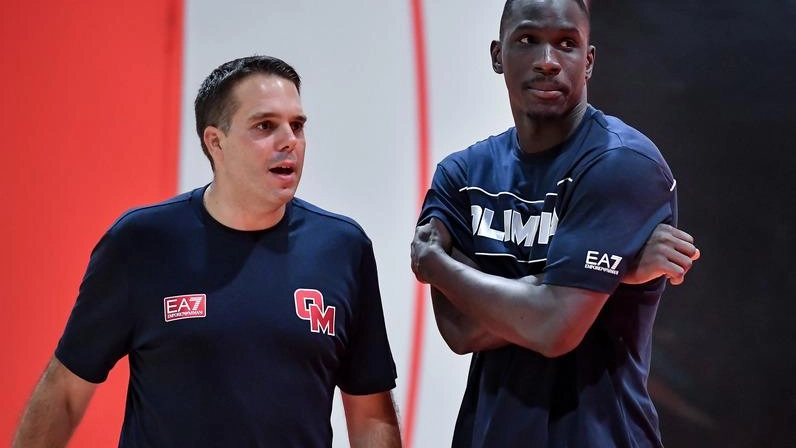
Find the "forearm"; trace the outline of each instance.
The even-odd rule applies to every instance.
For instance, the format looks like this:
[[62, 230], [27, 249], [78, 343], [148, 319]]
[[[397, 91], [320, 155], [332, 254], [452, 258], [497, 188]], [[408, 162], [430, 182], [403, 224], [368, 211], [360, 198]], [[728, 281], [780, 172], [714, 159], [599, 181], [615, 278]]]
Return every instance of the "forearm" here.
[[80, 419], [75, 419], [65, 403], [59, 402], [52, 402], [34, 394], [22, 418], [12, 446], [16, 448], [41, 447], [62, 447], [66, 445]]
[[345, 412], [350, 446], [354, 448], [401, 448], [400, 432], [393, 400], [390, 392], [385, 392], [366, 395], [350, 395], [343, 392], [341, 396]]
[[349, 443], [351, 448], [397, 448], [401, 447], [401, 441], [399, 429], [397, 422], [393, 424], [379, 421], [374, 421], [368, 426], [367, 430], [354, 433], [349, 432]]
[[70, 378], [71, 373], [54, 357], [34, 391], [23, 415], [12, 445], [15, 448], [46, 447], [65, 447], [83, 415], [94, 390], [95, 386], [82, 380]]
[[431, 287], [431, 295], [435, 318], [439, 332], [451, 350], [457, 354], [461, 354], [494, 349], [507, 345], [509, 342], [487, 331], [485, 327], [458, 309], [436, 288]]
[[547, 356], [558, 356], [572, 349], [578, 344], [604, 304], [607, 295], [591, 293], [573, 288], [538, 285], [483, 273], [453, 259], [442, 252], [430, 252], [421, 261], [423, 278], [447, 297], [453, 305], [465, 315], [485, 328], [488, 333], [512, 343], [523, 346]]

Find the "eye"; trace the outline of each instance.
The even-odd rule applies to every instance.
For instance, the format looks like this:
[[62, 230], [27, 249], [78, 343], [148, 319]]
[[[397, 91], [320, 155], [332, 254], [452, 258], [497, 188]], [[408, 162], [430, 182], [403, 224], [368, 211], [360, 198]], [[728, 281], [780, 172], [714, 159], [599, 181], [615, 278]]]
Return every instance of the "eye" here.
[[574, 49], [578, 47], [578, 42], [572, 39], [565, 39], [561, 42], [560, 46], [566, 49]]
[[305, 125], [305, 123], [303, 122], [297, 121], [299, 122], [295, 122], [291, 123], [291, 127], [293, 130], [294, 131], [301, 131], [304, 129]]
[[255, 127], [258, 129], [265, 131], [269, 131], [274, 129], [275, 128], [275, 124], [271, 121], [265, 121], [258, 123]]
[[535, 43], [536, 41], [533, 37], [528, 35], [524, 35], [519, 38], [518, 42], [525, 45]]

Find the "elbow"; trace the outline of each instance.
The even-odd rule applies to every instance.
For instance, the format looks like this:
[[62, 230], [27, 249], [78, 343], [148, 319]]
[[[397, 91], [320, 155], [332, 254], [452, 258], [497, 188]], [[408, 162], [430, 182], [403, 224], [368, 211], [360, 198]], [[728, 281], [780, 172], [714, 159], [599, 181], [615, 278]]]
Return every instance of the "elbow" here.
[[539, 350], [540, 354], [548, 358], [553, 358], [562, 356], [567, 354], [574, 350], [580, 344], [580, 339], [576, 340], [569, 338], [558, 338], [547, 343]]
[[458, 355], [463, 355], [471, 353], [475, 351], [473, 342], [469, 340], [462, 338], [447, 337], [443, 335], [444, 340], [451, 351]]

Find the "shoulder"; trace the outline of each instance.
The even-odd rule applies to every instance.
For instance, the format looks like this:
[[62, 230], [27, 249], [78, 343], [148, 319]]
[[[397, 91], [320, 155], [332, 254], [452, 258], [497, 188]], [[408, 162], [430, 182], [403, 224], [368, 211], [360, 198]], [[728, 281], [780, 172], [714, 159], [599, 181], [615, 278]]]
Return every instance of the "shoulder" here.
[[453, 168], [460, 168], [478, 164], [482, 162], [492, 161], [507, 156], [511, 156], [516, 140], [516, 132], [514, 126], [501, 133], [496, 135], [490, 136], [473, 144], [466, 148], [452, 153], [447, 156], [440, 162], [438, 166], [448, 169]]
[[295, 211], [293, 220], [308, 225], [315, 227], [320, 231], [327, 235], [332, 234], [362, 241], [370, 245], [370, 240], [363, 228], [353, 219], [349, 217], [326, 210], [322, 208], [297, 197], [294, 197], [291, 203]]
[[608, 152], [619, 151], [612, 156], [620, 159], [624, 157], [633, 158], [632, 153], [647, 159], [656, 164], [668, 167], [658, 147], [645, 134], [616, 117], [606, 114], [596, 109], [591, 118], [595, 125], [591, 138], [596, 138], [601, 144], [603, 151]]
[[191, 203], [196, 197], [198, 189], [183, 193], [158, 203], [133, 208], [123, 213], [111, 226], [108, 233], [117, 236], [121, 236], [143, 230], [148, 230], [162, 228], [179, 227], [193, 216]]

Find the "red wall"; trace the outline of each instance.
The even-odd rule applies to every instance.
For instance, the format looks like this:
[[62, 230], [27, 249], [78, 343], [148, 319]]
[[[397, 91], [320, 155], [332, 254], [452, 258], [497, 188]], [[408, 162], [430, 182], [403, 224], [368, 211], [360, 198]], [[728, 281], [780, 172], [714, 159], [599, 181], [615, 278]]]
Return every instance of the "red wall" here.
[[[8, 446], [25, 404], [64, 327], [92, 247], [115, 218], [127, 208], [167, 198], [176, 192], [182, 50], [183, 0], [101, 1], [28, 0], [4, 3], [0, 21], [0, 139], [3, 154], [0, 172], [2, 256], [0, 263], [0, 364], [0, 445]], [[127, 373], [126, 359], [121, 361], [95, 396], [71, 446], [116, 446], [123, 413]]]

